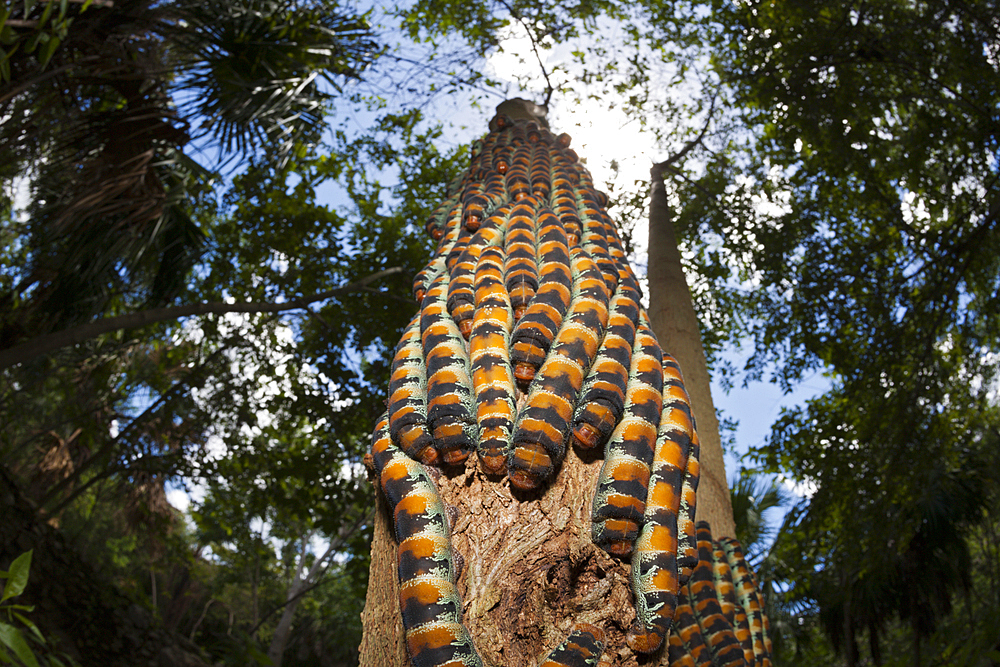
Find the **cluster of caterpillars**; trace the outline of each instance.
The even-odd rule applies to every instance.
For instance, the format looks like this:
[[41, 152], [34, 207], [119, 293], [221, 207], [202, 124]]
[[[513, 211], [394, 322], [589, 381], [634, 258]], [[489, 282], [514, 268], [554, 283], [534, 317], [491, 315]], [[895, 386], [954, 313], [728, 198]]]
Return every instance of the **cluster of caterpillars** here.
[[698, 561], [690, 579], [680, 590], [669, 639], [669, 667], [770, 667], [772, 650], [768, 622], [754, 577], [747, 565], [738, 542], [730, 537], [713, 540], [708, 522], [699, 522], [696, 529]]
[[[678, 593], [699, 561], [694, 519], [700, 445], [677, 361], [660, 349], [640, 302], [640, 290], [617, 231], [605, 210], [608, 201], [570, 147], [569, 135], [554, 136], [544, 127], [497, 114], [486, 137], [475, 143], [470, 168], [450, 186], [447, 198], [432, 214], [426, 229], [439, 244], [429, 264], [414, 280], [414, 296], [421, 305], [398, 345], [392, 367], [389, 409], [376, 428], [371, 455], [382, 487], [394, 513], [401, 606], [409, 654], [416, 667], [482, 665], [463, 624], [447, 518], [434, 485], [423, 465], [460, 465], [474, 452], [487, 475], [508, 476], [512, 486], [525, 491], [543, 486], [557, 470], [571, 442], [583, 450], [604, 447], [605, 458], [593, 501], [592, 541], [614, 556], [630, 558], [637, 617], [626, 638], [633, 651], [650, 653], [662, 647], [675, 617]], [[542, 664], [569, 667], [597, 664], [604, 636], [600, 629], [582, 623]]]

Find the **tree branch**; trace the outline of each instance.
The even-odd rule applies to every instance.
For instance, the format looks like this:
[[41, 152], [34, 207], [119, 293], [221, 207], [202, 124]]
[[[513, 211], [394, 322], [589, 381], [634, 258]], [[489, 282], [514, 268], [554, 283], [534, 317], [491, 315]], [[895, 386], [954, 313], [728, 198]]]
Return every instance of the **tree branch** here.
[[105, 318], [69, 329], [36, 337], [24, 343], [0, 352], [0, 370], [29, 361], [37, 357], [114, 331], [131, 329], [155, 323], [173, 320], [194, 315], [237, 313], [261, 313], [303, 309], [312, 303], [364, 289], [368, 284], [380, 278], [402, 272], [403, 267], [393, 267], [370, 275], [357, 281], [317, 294], [281, 303], [236, 303], [214, 302], [150, 309], [121, 316]]

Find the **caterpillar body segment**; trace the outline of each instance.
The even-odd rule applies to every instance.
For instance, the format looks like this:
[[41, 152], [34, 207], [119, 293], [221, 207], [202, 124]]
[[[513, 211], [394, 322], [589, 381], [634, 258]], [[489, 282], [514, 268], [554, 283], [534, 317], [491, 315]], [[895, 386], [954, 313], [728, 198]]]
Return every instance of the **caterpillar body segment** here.
[[372, 452], [381, 487], [392, 509], [394, 530], [398, 542], [397, 569], [400, 584], [399, 595], [407, 648], [412, 664], [418, 667], [436, 667], [447, 665], [482, 667], [482, 662], [475, 651], [471, 637], [461, 622], [462, 603], [454, 582], [455, 575], [448, 523], [444, 508], [433, 483], [421, 465], [408, 457], [392, 444], [388, 428], [388, 418], [383, 415], [374, 434]]
[[546, 656], [540, 663], [540, 667], [596, 667], [600, 660], [604, 647], [604, 632], [599, 627], [585, 623], [577, 623], [573, 631], [566, 640]]
[[712, 653], [713, 663], [721, 667], [743, 667], [745, 662], [742, 647], [736, 638], [732, 626], [722, 612], [715, 586], [713, 562], [714, 550], [709, 525], [703, 521], [697, 523], [697, 542], [699, 561], [693, 572], [689, 586], [695, 615]]
[[511, 211], [504, 242], [506, 251], [504, 271], [506, 288], [509, 293], [515, 319], [519, 321], [538, 288], [538, 276], [537, 247], [534, 198], [516, 204]]
[[462, 462], [474, 448], [479, 435], [475, 423], [471, 381], [464, 339], [447, 310], [446, 303], [447, 284], [445, 280], [447, 274], [442, 274], [429, 289], [423, 301], [421, 321], [422, 342], [427, 376], [427, 419], [432, 431], [435, 447], [446, 463], [454, 464]]
[[755, 656], [751, 631], [746, 612], [738, 600], [735, 593], [733, 574], [725, 553], [718, 542], [713, 542], [713, 572], [717, 596], [723, 613], [732, 627], [737, 640], [741, 645], [747, 665], [753, 665], [755, 661]]
[[653, 651], [666, 635], [675, 612], [679, 587], [678, 548], [678, 521], [683, 483], [693, 432], [687, 396], [680, 381], [679, 370], [673, 357], [664, 353], [662, 361], [663, 386], [662, 390], [663, 410], [659, 426], [642, 528], [632, 556], [632, 585], [636, 602], [636, 621], [626, 639], [636, 651], [647, 646]]
[[695, 524], [695, 519], [697, 500], [697, 490], [700, 478], [700, 442], [696, 427], [693, 423], [692, 437], [682, 484], [680, 510], [678, 514], [678, 566], [681, 585], [687, 584], [698, 561], [698, 554]]
[[571, 300], [572, 280], [567, 237], [564, 229], [551, 209], [541, 208], [537, 213], [539, 283], [538, 290], [517, 324], [511, 338], [511, 358], [514, 365], [514, 375], [522, 391], [526, 391], [536, 372], [545, 359]]
[[425, 226], [427, 233], [435, 240], [440, 241], [444, 235], [446, 230], [451, 212], [455, 205], [458, 201], [458, 197], [449, 197], [442, 202], [432, 213]]
[[747, 617], [755, 661], [769, 663], [773, 648], [769, 634], [768, 620], [765, 614], [756, 583], [744, 559], [741, 547], [737, 541], [731, 538], [724, 537], [719, 540], [719, 545], [731, 569], [736, 596]]
[[512, 485], [522, 489], [531, 489], [547, 478], [564, 456], [574, 410], [583, 382], [585, 372], [596, 354], [602, 332], [608, 321], [608, 297], [605, 285], [596, 265], [586, 252], [579, 248], [573, 248], [573, 283], [572, 302], [549, 354], [531, 385], [526, 405], [519, 416], [512, 441], [512, 450], [508, 458], [508, 472]]
[[574, 439], [577, 445], [585, 449], [603, 447], [622, 416], [631, 365], [632, 352], [639, 315], [638, 292], [635, 286], [626, 282], [620, 284], [609, 305], [609, 319], [607, 328], [596, 358], [588, 373], [574, 419]]
[[531, 186], [532, 195], [542, 201], [547, 201], [552, 190], [551, 175], [550, 147], [540, 142], [534, 148], [531, 167], [529, 175]]
[[678, 603], [674, 618], [674, 628], [673, 632], [681, 638], [688, 654], [692, 659], [696, 667], [715, 667], [712, 660], [712, 653], [706, 642], [694, 612], [690, 588], [686, 585], [679, 590]]
[[688, 653], [682, 638], [676, 633], [669, 634], [668, 655], [669, 667], [696, 667], [695, 661]]
[[464, 251], [455, 264], [451, 274], [448, 292], [448, 309], [466, 341], [471, 333], [474, 308], [473, 280], [479, 258], [484, 248], [497, 245], [502, 241], [508, 221], [509, 208], [504, 207], [489, 217], [483, 225], [477, 226], [478, 230], [469, 241]]
[[582, 231], [580, 239], [582, 244], [592, 255], [599, 266], [609, 289], [613, 291], [617, 288], [619, 277], [619, 270], [610, 254], [604, 223], [600, 210], [587, 203], [585, 199], [578, 197], [577, 202]]
[[623, 416], [614, 431], [605, 449], [605, 458], [594, 497], [592, 535], [594, 543], [611, 554], [624, 557], [630, 555], [644, 516], [650, 473], [650, 466], [654, 458], [663, 400], [663, 379], [662, 352], [651, 331], [641, 323], [635, 338]]
[[420, 327], [419, 313], [408, 325], [398, 346], [393, 359], [389, 390], [389, 422], [391, 439], [409, 456], [426, 464], [433, 464], [437, 459], [437, 452], [433, 446], [433, 439], [427, 424], [426, 399], [426, 373]]
[[504, 255], [499, 247], [487, 247], [480, 256], [475, 276], [475, 297], [476, 307], [470, 342], [470, 357], [476, 404], [476, 416], [480, 434], [478, 446], [479, 459], [485, 470], [492, 474], [498, 474], [506, 470], [506, 460], [513, 429], [516, 405], [514, 380], [512, 375], [508, 347], [513, 318], [510, 300], [504, 284]]

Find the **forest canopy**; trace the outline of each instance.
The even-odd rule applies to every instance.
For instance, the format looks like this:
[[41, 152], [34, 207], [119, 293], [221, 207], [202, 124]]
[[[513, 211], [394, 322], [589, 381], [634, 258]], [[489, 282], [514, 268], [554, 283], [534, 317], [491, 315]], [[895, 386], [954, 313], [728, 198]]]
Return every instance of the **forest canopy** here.
[[[31, 644], [44, 663], [65, 653], [83, 662], [127, 660], [127, 650], [89, 644], [64, 628], [89, 626], [102, 585], [122, 596], [99, 604], [128, 606], [210, 663], [356, 664], [367, 571], [373, 493], [360, 462], [384, 402], [392, 350], [416, 306], [409, 285], [431, 251], [424, 227], [498, 102], [518, 95], [548, 105], [553, 120], [612, 108], [642, 131], [667, 164], [669, 201], [714, 375], [729, 383], [773, 382], [790, 391], [818, 371], [830, 389], [781, 413], [766, 441], [749, 449], [733, 501], [776, 627], [778, 663], [984, 664], [1000, 651], [999, 631], [982, 621], [1000, 614], [997, 379], [1000, 348], [1000, 10], [992, 0], [832, 2], [681, 0], [549, 2], [421, 0], [394, 8], [311, 0], [23, 1], [0, 8], [0, 456], [5, 506], [26, 522], [2, 532], [0, 569], [26, 550], [20, 533], [44, 525], [50, 552], [64, 550], [96, 574], [67, 606], [34, 592], [34, 621], [66, 646]], [[647, 183], [618, 181], [606, 188], [641, 267]], [[781, 501], [773, 474], [807, 487], [769, 538], [759, 513]], [[513, 36], [528, 40], [518, 78], [505, 79], [490, 64], [500, 53], [513, 54]], [[59, 577], [59, 559], [39, 559], [30, 577]], [[745, 368], [733, 366], [736, 346], [753, 351]], [[191, 504], [178, 510], [166, 501], [182, 489]]]

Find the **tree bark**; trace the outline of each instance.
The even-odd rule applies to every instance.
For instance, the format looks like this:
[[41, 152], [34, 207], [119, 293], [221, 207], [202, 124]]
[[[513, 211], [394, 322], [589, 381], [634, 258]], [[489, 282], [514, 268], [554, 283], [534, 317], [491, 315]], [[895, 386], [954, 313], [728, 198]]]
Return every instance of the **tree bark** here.
[[[464, 563], [459, 572], [458, 585], [464, 604], [464, 621], [486, 666], [516, 667], [533, 665], [567, 636], [576, 622], [590, 622], [606, 632], [605, 667], [624, 667], [668, 665], [666, 651], [640, 661], [625, 644], [625, 634], [635, 615], [629, 580], [631, 564], [613, 559], [591, 542], [591, 504], [603, 458], [569, 451], [552, 484], [539, 493], [527, 494], [512, 490], [507, 479], [489, 478], [480, 471], [474, 454], [457, 473], [442, 474], [435, 482], [445, 504], [454, 507], [451, 544]], [[408, 667], [399, 607], [395, 556], [396, 544], [386, 503], [379, 490], [367, 602], [363, 613], [364, 637], [359, 653], [361, 667]]]
[[672, 222], [660, 165], [655, 165], [651, 171], [651, 192], [648, 265], [650, 316], [652, 327], [663, 350], [676, 358], [682, 371], [701, 443], [701, 478], [698, 490], [697, 519], [710, 522], [714, 537], [735, 537], [735, 527], [716, 413], [711, 394], [710, 380], [697, 317], [682, 266], [675, 229]]

